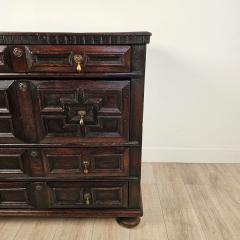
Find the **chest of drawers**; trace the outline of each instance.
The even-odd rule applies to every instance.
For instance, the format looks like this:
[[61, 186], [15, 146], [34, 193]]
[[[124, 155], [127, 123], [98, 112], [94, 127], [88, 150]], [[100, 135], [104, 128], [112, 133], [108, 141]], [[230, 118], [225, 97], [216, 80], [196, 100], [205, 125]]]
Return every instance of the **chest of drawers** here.
[[55, 216], [78, 217], [116, 217], [119, 223], [131, 228], [138, 224], [142, 215], [141, 190], [140, 180], [141, 172], [142, 121], [143, 111], [144, 83], [146, 45], [150, 39], [150, 32], [136, 32], [128, 33], [0, 33], [0, 216]]

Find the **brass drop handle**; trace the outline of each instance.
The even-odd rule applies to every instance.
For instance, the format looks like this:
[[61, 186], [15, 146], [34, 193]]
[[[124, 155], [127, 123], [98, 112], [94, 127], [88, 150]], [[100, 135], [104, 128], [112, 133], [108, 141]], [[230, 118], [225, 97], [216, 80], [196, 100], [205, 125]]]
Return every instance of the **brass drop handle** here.
[[78, 73], [80, 73], [82, 69], [81, 65], [83, 58], [81, 55], [77, 54], [75, 55], [74, 55], [73, 59], [74, 61], [77, 65], [76, 69]]
[[84, 160], [82, 163], [83, 167], [83, 170], [84, 174], [88, 174], [89, 173], [89, 169], [90, 163], [88, 160]]
[[91, 195], [90, 193], [85, 193], [84, 196], [84, 200], [86, 205], [90, 205]]
[[79, 123], [81, 127], [83, 127], [85, 123], [84, 120], [85, 122], [86, 111], [79, 111], [78, 114], [80, 117]]

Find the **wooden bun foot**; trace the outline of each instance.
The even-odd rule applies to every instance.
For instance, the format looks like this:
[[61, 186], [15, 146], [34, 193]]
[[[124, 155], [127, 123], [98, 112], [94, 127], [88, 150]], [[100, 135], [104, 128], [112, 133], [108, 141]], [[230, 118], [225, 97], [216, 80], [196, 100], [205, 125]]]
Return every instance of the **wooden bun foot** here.
[[121, 225], [128, 228], [132, 228], [136, 226], [140, 223], [140, 217], [118, 217], [120, 218], [116, 218], [117, 222]]

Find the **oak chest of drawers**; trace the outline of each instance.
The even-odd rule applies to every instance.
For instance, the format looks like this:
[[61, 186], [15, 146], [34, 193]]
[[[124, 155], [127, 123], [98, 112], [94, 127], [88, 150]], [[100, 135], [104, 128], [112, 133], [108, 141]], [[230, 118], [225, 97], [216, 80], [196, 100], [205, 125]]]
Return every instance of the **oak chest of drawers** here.
[[119, 223], [129, 227], [137, 225], [142, 214], [141, 191], [140, 179], [141, 169], [142, 122], [143, 111], [144, 81], [146, 46], [150, 39], [150, 33], [146, 32], [128, 33], [0, 33], [0, 216], [27, 216], [116, 217]]

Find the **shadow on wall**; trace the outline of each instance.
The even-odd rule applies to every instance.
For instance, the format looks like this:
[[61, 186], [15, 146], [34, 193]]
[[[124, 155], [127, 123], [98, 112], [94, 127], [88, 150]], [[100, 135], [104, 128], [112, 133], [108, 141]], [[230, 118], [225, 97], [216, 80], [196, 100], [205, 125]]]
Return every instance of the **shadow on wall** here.
[[[182, 58], [176, 54], [172, 53], [149, 46], [147, 54], [147, 60], [145, 92], [144, 119], [144, 143], [151, 146], [157, 142], [158, 144], [170, 145], [174, 144], [173, 135], [181, 135], [186, 130], [190, 128], [189, 121], [192, 121], [195, 107], [192, 105], [194, 104], [198, 105], [199, 98], [203, 97], [201, 90], [207, 89], [206, 82], [201, 80], [202, 76], [201, 72], [194, 67], [194, 63]], [[160, 140], [164, 138], [164, 142]]]

